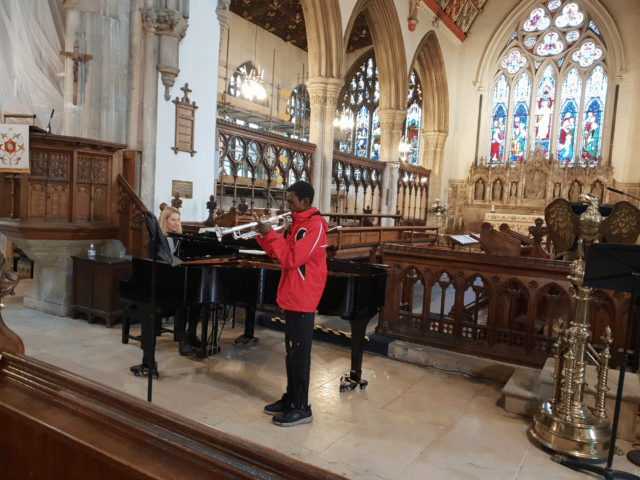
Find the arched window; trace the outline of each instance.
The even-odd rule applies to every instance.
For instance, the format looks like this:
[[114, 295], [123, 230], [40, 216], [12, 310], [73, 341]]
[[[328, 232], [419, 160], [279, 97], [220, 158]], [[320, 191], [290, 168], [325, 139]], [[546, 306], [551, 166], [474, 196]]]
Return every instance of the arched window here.
[[299, 85], [292, 91], [289, 108], [289, 112], [291, 116], [291, 122], [295, 124], [297, 123], [301, 123], [301, 120], [310, 120], [310, 99], [305, 85]]
[[[373, 50], [358, 65], [346, 80], [339, 106], [341, 112], [350, 112], [354, 120], [348, 132], [347, 139], [340, 142], [340, 151], [367, 158], [378, 160], [380, 151], [380, 123], [378, 115], [379, 89], [377, 68]], [[403, 133], [406, 140], [411, 146], [406, 155], [406, 161], [412, 164], [417, 164], [420, 138], [420, 129], [422, 114], [422, 87], [417, 73], [414, 69], [411, 74], [407, 99], [407, 116], [403, 129]]]
[[342, 93], [342, 99], [340, 103], [340, 109], [344, 112], [350, 111], [355, 121], [351, 126], [346, 141], [340, 142], [340, 151], [362, 157], [378, 160], [380, 150], [380, 122], [378, 116], [379, 86], [378, 81], [378, 73], [373, 49], [366, 59], [359, 64], [350, 77], [346, 79], [345, 86]]
[[418, 161], [420, 137], [420, 129], [422, 114], [422, 87], [417, 72], [413, 70], [410, 77], [409, 86], [409, 90], [407, 100], [407, 117], [405, 123], [405, 127], [403, 131], [405, 139], [410, 145], [410, 149], [406, 157], [406, 161], [413, 165], [417, 165]]
[[[227, 91], [233, 96], [240, 98], [245, 98], [242, 92], [242, 88], [246, 78], [254, 71], [255, 73], [255, 68], [252, 62], [248, 61], [239, 66], [232, 75], [230, 79]], [[264, 106], [268, 106], [268, 97], [262, 100], [254, 97], [250, 101]]]
[[564, 165], [592, 166], [597, 164], [601, 154], [605, 106], [608, 91], [607, 54], [605, 42], [581, 1], [553, 0], [536, 5], [518, 24], [518, 30], [512, 35], [498, 59], [491, 99], [491, 136], [487, 164], [514, 164], [524, 160], [529, 152], [538, 147], [548, 159], [552, 156]]

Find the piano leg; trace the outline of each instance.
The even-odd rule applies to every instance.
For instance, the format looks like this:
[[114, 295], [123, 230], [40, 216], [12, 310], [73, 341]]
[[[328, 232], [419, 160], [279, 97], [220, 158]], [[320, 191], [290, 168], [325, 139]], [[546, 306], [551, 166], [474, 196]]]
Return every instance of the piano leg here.
[[244, 334], [235, 339], [235, 346], [241, 345], [239, 344], [245, 345], [251, 342], [255, 345], [258, 343], [259, 339], [254, 336], [255, 323], [256, 317], [256, 307], [255, 303], [248, 303], [244, 304], [245, 312], [245, 329]]
[[351, 325], [351, 369], [349, 375], [345, 375], [341, 378], [340, 389], [340, 393], [349, 390], [353, 390], [357, 387], [364, 389], [368, 385], [368, 381], [362, 379], [362, 369], [363, 349], [365, 342], [365, 337], [366, 329], [371, 317], [357, 317], [354, 319], [348, 319]]

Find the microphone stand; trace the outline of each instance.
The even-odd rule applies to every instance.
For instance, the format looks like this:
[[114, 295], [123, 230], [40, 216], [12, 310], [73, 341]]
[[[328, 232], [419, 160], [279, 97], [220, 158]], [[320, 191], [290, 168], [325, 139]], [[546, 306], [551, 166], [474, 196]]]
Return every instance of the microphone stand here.
[[637, 201], [640, 201], [640, 199], [633, 196], [622, 191], [618, 190], [609, 187], [605, 187], [610, 191], [624, 196], [627, 196]]
[[51, 123], [53, 115], [55, 111], [55, 109], [52, 109], [52, 111], [49, 122], [47, 127], [46, 134], [47, 135], [51, 134]]

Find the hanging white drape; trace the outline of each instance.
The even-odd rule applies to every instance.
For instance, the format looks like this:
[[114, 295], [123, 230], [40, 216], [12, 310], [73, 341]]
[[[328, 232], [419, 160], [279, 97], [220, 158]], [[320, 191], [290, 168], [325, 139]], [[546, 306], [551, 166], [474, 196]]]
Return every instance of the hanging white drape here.
[[61, 48], [49, 3], [41, 0], [0, 0], [0, 113], [5, 114], [36, 114], [36, 124], [42, 128], [47, 128], [52, 110], [56, 111], [51, 123], [52, 133], [61, 133], [63, 125], [63, 85], [64, 63], [60, 54]]

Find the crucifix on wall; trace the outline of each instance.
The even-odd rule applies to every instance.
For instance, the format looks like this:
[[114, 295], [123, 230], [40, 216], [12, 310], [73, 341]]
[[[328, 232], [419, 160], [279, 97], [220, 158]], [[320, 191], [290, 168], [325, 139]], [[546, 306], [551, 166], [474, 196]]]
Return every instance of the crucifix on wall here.
[[79, 61], [87, 61], [93, 59], [92, 55], [79, 53], [79, 42], [76, 40], [74, 44], [73, 52], [69, 52], [61, 51], [60, 54], [69, 58], [74, 62], [73, 73], [73, 80], [74, 84], [73, 89], [73, 104], [77, 106], [78, 86], [78, 77]]

